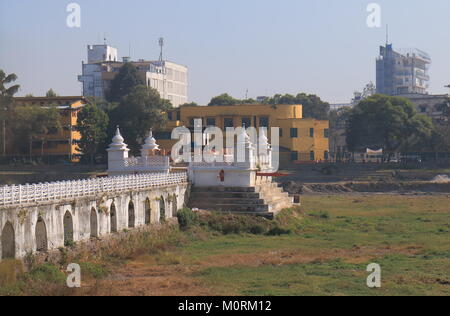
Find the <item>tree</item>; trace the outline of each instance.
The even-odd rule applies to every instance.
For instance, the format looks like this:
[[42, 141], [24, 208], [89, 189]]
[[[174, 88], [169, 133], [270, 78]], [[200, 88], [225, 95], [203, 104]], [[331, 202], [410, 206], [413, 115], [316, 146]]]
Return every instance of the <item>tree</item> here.
[[40, 140], [44, 142], [45, 135], [52, 131], [56, 133], [61, 129], [60, 116], [58, 109], [55, 107], [46, 108], [38, 106], [18, 106], [14, 108], [13, 114], [14, 124], [12, 128], [14, 139], [15, 148], [23, 153], [27, 150], [27, 146], [30, 157], [32, 154], [32, 144], [34, 140]]
[[46, 97], [50, 98], [51, 97], [56, 97], [58, 96], [54, 90], [53, 89], [49, 89], [46, 93]]
[[212, 98], [208, 106], [230, 106], [239, 104], [242, 102], [239, 100], [234, 98], [228, 94], [226, 93], [225, 93], [218, 96]]
[[108, 115], [94, 103], [88, 103], [78, 115], [77, 126], [77, 130], [81, 133], [81, 138], [78, 144], [78, 150], [89, 157], [90, 164], [93, 165], [95, 156], [98, 152], [100, 145], [104, 144], [107, 137], [107, 132], [109, 120]]
[[417, 113], [414, 105], [408, 100], [404, 98], [387, 96], [377, 94], [362, 101], [351, 110], [348, 121], [347, 130], [347, 143], [350, 150], [355, 151], [365, 150], [367, 148], [377, 149], [382, 148], [386, 152], [409, 151], [414, 150], [416, 151], [423, 150], [425, 145], [431, 138], [434, 129], [431, 120], [427, 117]]
[[13, 85], [8, 88], [6, 86], [12, 83], [17, 80], [16, 74], [12, 74], [6, 75], [4, 71], [0, 69], [0, 118], [2, 118], [2, 139], [1, 137], [3, 155], [6, 155], [6, 139], [7, 121], [10, 116], [12, 108], [13, 101], [13, 97], [18, 91], [20, 87], [19, 85]]
[[[288, 94], [283, 95], [279, 94], [274, 95], [272, 98], [267, 98], [263, 103], [272, 105], [274, 107], [277, 105], [296, 105], [298, 104], [303, 106], [303, 118], [312, 118], [320, 120], [324, 120], [328, 119], [328, 113], [330, 109], [329, 103], [322, 101], [317, 95], [308, 95], [304, 93], [300, 93], [295, 96]], [[226, 93], [212, 98], [208, 106], [228, 106], [246, 104], [259, 104], [255, 99], [245, 99], [244, 100], [236, 99], [228, 94]]]
[[330, 109], [329, 103], [322, 101], [321, 98], [315, 95], [308, 95], [304, 93], [300, 93], [295, 96], [288, 94], [282, 95], [278, 94], [273, 97], [266, 100], [266, 103], [273, 105], [273, 106], [285, 104], [289, 104], [291, 105], [298, 104], [303, 106], [303, 118], [312, 118], [320, 120], [324, 120], [328, 119], [328, 113]]
[[190, 103], [186, 103], [179, 106], [180, 107], [195, 107], [199, 106], [196, 102], [192, 102]]
[[120, 69], [119, 73], [117, 75], [111, 83], [110, 89], [107, 93], [107, 100], [111, 102], [120, 102], [122, 98], [132, 92], [137, 86], [141, 85], [145, 85], [145, 83], [139, 75], [138, 70], [133, 64], [129, 63], [125, 63]]
[[141, 143], [146, 136], [150, 128], [164, 125], [167, 116], [163, 113], [172, 107], [169, 101], [161, 99], [158, 91], [152, 88], [142, 85], [134, 88], [129, 94], [122, 98], [118, 106], [111, 111], [110, 118], [110, 136], [114, 133], [115, 126], [119, 125], [122, 133], [133, 153], [138, 153]]

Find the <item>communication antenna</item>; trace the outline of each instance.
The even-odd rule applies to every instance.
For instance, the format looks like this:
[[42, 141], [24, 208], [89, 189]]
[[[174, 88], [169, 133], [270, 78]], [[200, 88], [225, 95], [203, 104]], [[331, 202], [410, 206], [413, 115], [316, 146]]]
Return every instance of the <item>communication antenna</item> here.
[[386, 47], [389, 43], [389, 26], [387, 23], [386, 28]]
[[164, 38], [162, 37], [159, 38], [160, 54], [159, 61], [161, 66], [162, 66], [163, 58], [163, 52], [164, 42]]
[[163, 82], [164, 80], [163, 87], [163, 98], [167, 98], [166, 95], [166, 72], [165, 65], [163, 61], [163, 55], [164, 39], [165, 38], [161, 37], [159, 39], [160, 52], [159, 63], [163, 77]]

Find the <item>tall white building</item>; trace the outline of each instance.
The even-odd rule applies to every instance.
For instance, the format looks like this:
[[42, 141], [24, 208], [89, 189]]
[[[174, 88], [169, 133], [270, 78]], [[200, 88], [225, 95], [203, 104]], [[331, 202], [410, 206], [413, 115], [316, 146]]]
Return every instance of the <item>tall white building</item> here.
[[110, 87], [112, 81], [118, 73], [125, 62], [131, 62], [138, 70], [139, 74], [146, 85], [155, 89], [159, 92], [161, 97], [170, 101], [174, 107], [179, 107], [180, 105], [188, 102], [188, 71], [187, 67], [168, 61], [147, 61], [143, 60], [135, 61], [131, 61], [129, 57], [123, 57], [122, 61], [118, 61], [118, 54], [117, 49], [108, 45], [88, 45], [88, 62], [82, 64], [82, 75], [78, 76], [78, 80], [83, 83], [83, 96], [104, 98]]

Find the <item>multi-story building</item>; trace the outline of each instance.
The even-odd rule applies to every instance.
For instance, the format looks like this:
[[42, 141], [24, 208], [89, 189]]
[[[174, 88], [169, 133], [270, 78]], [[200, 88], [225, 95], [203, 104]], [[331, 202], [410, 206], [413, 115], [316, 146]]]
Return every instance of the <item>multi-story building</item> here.
[[56, 107], [60, 112], [62, 130], [51, 130], [45, 135], [40, 135], [37, 139], [32, 142], [32, 156], [51, 156], [57, 159], [58, 158], [71, 161], [78, 161], [81, 155], [78, 149], [77, 141], [81, 140], [81, 134], [76, 130], [78, 114], [87, 103], [86, 99], [81, 96], [66, 96], [62, 97], [18, 97], [14, 98], [14, 103], [18, 106], [29, 106]]
[[92, 97], [105, 98], [106, 94], [110, 88], [111, 82], [119, 72], [124, 63], [130, 62], [137, 68], [142, 80], [146, 85], [155, 89], [160, 93], [161, 98], [169, 100], [175, 108], [188, 102], [188, 71], [187, 67], [168, 61], [144, 61], [146, 60], [133, 61], [128, 57], [123, 57], [122, 61], [118, 61], [118, 54], [117, 49], [108, 45], [89, 45], [87, 49], [88, 59], [87, 63], [82, 62], [82, 74], [77, 78], [83, 85], [83, 95], [86, 97]]
[[416, 106], [417, 111], [421, 114], [426, 115], [432, 119], [436, 122], [439, 122], [446, 118], [443, 117], [445, 112], [450, 108], [450, 95], [446, 94], [440, 95], [407, 94], [403, 95], [398, 95], [408, 99]]
[[430, 78], [428, 74], [428, 70], [431, 60], [428, 54], [417, 49], [410, 49], [403, 52], [395, 52], [391, 43], [380, 47], [380, 55], [376, 62], [376, 83], [377, 93], [389, 95], [412, 94], [427, 94]]
[[186, 106], [168, 111], [168, 122], [165, 128], [156, 131], [155, 137], [163, 149], [169, 152], [177, 140], [171, 140], [171, 133], [174, 127], [186, 126], [191, 129], [194, 128], [194, 119], [201, 119], [204, 127], [209, 126], [215, 126], [225, 131], [227, 127], [239, 127], [243, 126], [256, 128], [263, 127], [280, 127], [280, 162], [284, 163], [295, 161], [308, 161], [329, 160], [329, 122], [320, 120], [303, 118], [302, 105], [280, 105], [274, 106], [263, 104], [256, 104], [254, 105], [216, 106]]

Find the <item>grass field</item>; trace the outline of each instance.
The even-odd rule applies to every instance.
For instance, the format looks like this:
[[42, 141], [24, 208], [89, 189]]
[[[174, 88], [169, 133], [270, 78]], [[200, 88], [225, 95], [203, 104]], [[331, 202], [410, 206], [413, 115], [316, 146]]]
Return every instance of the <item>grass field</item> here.
[[[84, 282], [84, 287], [95, 287], [94, 295], [344, 295], [450, 295], [450, 196], [445, 195], [423, 196], [381, 195], [335, 195], [331, 196], [305, 196], [300, 210], [285, 213], [277, 220], [285, 227], [291, 229], [291, 233], [278, 236], [243, 234], [224, 234], [197, 229], [186, 233], [177, 232], [178, 239], [182, 235], [183, 242], [176, 246], [157, 251], [144, 251], [128, 258], [117, 266], [109, 266], [110, 275], [99, 280]], [[369, 263], [379, 263], [382, 269], [382, 288], [370, 289], [365, 285], [368, 274], [366, 268]]]
[[[306, 196], [298, 219], [294, 221], [295, 233], [280, 236], [248, 235], [220, 235], [200, 241], [195, 241], [164, 255], [170, 263], [155, 265], [155, 260], [148, 256], [137, 258], [120, 269], [121, 274], [131, 271], [132, 278], [110, 285], [115, 289], [118, 284], [123, 289], [120, 293], [131, 294], [139, 288], [144, 294], [233, 295], [450, 295], [450, 196], [343, 195], [339, 196]], [[382, 269], [382, 287], [378, 289], [369, 289], [366, 284], [368, 273], [366, 269], [369, 263], [379, 263]]]

